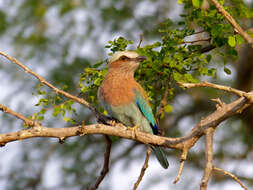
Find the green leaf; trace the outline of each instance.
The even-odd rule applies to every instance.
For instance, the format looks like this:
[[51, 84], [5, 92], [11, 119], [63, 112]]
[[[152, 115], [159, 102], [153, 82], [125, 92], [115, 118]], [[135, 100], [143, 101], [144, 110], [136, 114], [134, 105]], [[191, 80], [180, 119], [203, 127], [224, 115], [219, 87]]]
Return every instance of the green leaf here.
[[229, 36], [228, 39], [228, 43], [231, 47], [235, 47], [236, 43], [236, 41], [235, 36]]
[[192, 0], [192, 3], [194, 7], [199, 8], [200, 8], [201, 4], [202, 6], [202, 1], [200, 0]]
[[55, 118], [58, 114], [59, 114], [61, 110], [60, 106], [56, 106], [55, 108], [54, 106], [54, 110], [52, 114]]
[[212, 57], [209, 53], [206, 57], [207, 62], [209, 63]]
[[164, 107], [164, 111], [168, 113], [172, 112], [173, 108], [170, 104], [168, 104]]
[[70, 118], [66, 117], [65, 118], [64, 116], [63, 121], [68, 122], [70, 121]]
[[178, 2], [177, 0], [178, 4], [182, 4], [183, 2], [183, 0], [178, 0]]
[[238, 35], [235, 35], [236, 40], [236, 44], [240, 45], [240, 44], [244, 43], [244, 39], [241, 35], [237, 34]]
[[229, 75], [231, 74], [231, 70], [226, 67], [224, 67], [224, 72]]

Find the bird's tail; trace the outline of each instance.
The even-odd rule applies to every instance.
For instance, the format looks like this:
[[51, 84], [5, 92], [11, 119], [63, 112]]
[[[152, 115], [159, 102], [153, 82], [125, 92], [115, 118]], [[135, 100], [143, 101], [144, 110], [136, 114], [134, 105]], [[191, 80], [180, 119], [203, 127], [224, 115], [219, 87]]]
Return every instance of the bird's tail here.
[[163, 168], [167, 169], [169, 165], [168, 161], [167, 160], [166, 156], [162, 148], [160, 147], [151, 146], [152, 149], [155, 154], [156, 157], [159, 162]]

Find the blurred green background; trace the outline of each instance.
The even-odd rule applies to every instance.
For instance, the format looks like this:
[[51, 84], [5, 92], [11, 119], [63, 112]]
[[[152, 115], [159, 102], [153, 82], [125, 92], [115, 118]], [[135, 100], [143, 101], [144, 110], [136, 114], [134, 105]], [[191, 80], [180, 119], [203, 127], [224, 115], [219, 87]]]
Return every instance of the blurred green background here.
[[[45, 0], [37, 1], [33, 0], [7, 1], [0, 0], [0, 50], [14, 57], [58, 87], [69, 86], [68, 91], [75, 95], [79, 93], [78, 84], [79, 76], [85, 68], [107, 58], [109, 50], [105, 48], [109, 41], [122, 36], [133, 41], [131, 48], [136, 48], [139, 42], [139, 35], [143, 33], [143, 45], [149, 44], [159, 39], [158, 29], [165, 20], [170, 19], [175, 22], [180, 21], [180, 15], [185, 13], [182, 5], [173, 0], [121, 0], [86, 0]], [[89, 135], [87, 136], [70, 138], [63, 144], [59, 144], [56, 139], [44, 138], [39, 138], [10, 143], [0, 149], [0, 189], [7, 190], [34, 189], [39, 190], [64, 189], [84, 189], [94, 183], [101, 170], [105, 148], [105, 142], [102, 135]], [[253, 188], [253, 108], [248, 108], [243, 114], [236, 116], [221, 124], [216, 131], [214, 141], [215, 157], [214, 161], [216, 165], [237, 175], [246, 185], [249, 189]], [[235, 97], [223, 92], [202, 88], [184, 91], [178, 87], [175, 92], [175, 97], [169, 102], [173, 107], [173, 111], [166, 114], [159, 124], [167, 136], [176, 137], [185, 134], [203, 117], [215, 110], [215, 105], [210, 99], [219, 97], [226, 102], [233, 101]], [[180, 151], [167, 150], [170, 166], [169, 170], [163, 170], [152, 156], [146, 173], [139, 189], [198, 189], [204, 166], [204, 142], [202, 138], [191, 150], [180, 181], [176, 185], [172, 184], [179, 166]], [[34, 106], [39, 100], [38, 95], [33, 95], [39, 82], [13, 64], [7, 64], [9, 61], [0, 56], [0, 72], [1, 76], [0, 91], [0, 103], [27, 116], [39, 111], [38, 107]], [[98, 189], [131, 189], [136, 181], [145, 158], [146, 146], [127, 140], [116, 140], [112, 147], [110, 171]], [[252, 90], [253, 82], [253, 49], [245, 45], [237, 46], [238, 60], [214, 58], [211, 63], [212, 67], [217, 67], [217, 77], [213, 79], [208, 77], [201, 78], [201, 80], [210, 80], [216, 83], [225, 84], [246, 91]], [[240, 189], [239, 185], [230, 179], [219, 174], [214, 174], [209, 186], [209, 190], [222, 189]], [[15, 119], [6, 114], [0, 113], [0, 133], [15, 131], [22, 129], [22, 122]], [[78, 114], [74, 115], [77, 121], [85, 120], [86, 124], [95, 122], [93, 115], [83, 106], [75, 105]], [[42, 124], [52, 127], [60, 127], [67, 126], [60, 117], [53, 118], [49, 113]], [[252, 9], [253, 1], [230, 0], [227, 5], [242, 12], [244, 6]], [[236, 14], [237, 18], [245, 29], [253, 27], [253, 22], [244, 15]], [[229, 75], [224, 71], [224, 63], [233, 72]], [[220, 48], [212, 50], [215, 58], [217, 51], [224, 51]]]

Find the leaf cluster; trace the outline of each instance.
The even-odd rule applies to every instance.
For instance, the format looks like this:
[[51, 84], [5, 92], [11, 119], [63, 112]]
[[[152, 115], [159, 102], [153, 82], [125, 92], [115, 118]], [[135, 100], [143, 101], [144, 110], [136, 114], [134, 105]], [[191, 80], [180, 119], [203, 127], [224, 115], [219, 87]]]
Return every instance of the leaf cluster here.
[[[181, 14], [181, 20], [175, 24], [169, 19], [165, 20], [161, 25], [158, 31], [160, 34], [160, 39], [150, 44], [137, 48], [137, 52], [147, 58], [140, 66], [136, 73], [135, 77], [143, 86], [147, 92], [153, 107], [154, 114], [157, 111], [166, 89], [168, 89], [166, 100], [171, 100], [175, 94], [175, 82], [197, 82], [200, 76], [216, 77], [217, 74], [216, 69], [212, 62], [213, 52], [203, 50], [208, 46], [215, 48], [223, 48], [225, 51], [217, 51], [216, 54], [220, 55], [224, 61], [224, 71], [228, 74], [232, 73], [225, 65], [228, 58], [237, 59], [237, 53], [234, 46], [243, 43], [242, 37], [235, 33], [231, 26], [225, 19], [216, 9], [212, 4], [208, 9], [202, 9], [201, 6], [203, 2], [199, 0], [185, 1], [182, 0], [178, 3], [184, 3], [185, 14]], [[79, 79], [79, 85], [80, 93], [90, 102], [94, 105], [98, 104], [96, 96], [98, 87], [99, 87], [108, 69], [108, 65], [107, 61], [100, 61], [90, 67], [85, 68]], [[60, 112], [63, 117], [66, 114], [65, 110], [71, 113], [76, 111], [72, 108], [73, 102], [62, 103], [56, 106], [55, 102], [61, 99], [58, 95], [51, 100], [48, 98], [42, 98], [37, 105], [44, 106], [48, 106], [49, 102], [55, 106], [53, 116], [59, 115]], [[121, 36], [113, 40], [109, 41], [105, 47], [110, 50], [109, 56], [118, 51], [125, 51], [133, 42]], [[206, 44], [194, 43], [195, 35], [200, 32], [190, 28], [193, 22], [207, 34], [208, 39], [197, 39], [196, 42], [205, 40]], [[42, 109], [35, 118], [41, 120], [46, 109]], [[171, 112], [172, 108], [168, 103], [163, 111], [167, 112]], [[64, 117], [64, 121], [73, 121], [72, 117], [68, 118]], [[193, 39], [193, 42], [187, 42], [188, 38]], [[176, 27], [176, 30], [171, 26]]]

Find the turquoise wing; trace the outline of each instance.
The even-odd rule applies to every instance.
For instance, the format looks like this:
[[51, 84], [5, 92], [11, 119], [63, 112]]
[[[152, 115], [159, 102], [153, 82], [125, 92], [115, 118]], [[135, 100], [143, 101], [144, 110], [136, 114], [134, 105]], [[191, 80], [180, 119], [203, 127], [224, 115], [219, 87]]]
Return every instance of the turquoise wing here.
[[[147, 101], [143, 95], [135, 88], [134, 90], [135, 96], [135, 101], [139, 109], [144, 116], [148, 121], [149, 122], [153, 132], [153, 134], [157, 135], [159, 130], [152, 112], [152, 110], [149, 105]], [[168, 161], [167, 160], [166, 156], [162, 148], [161, 147], [151, 146], [151, 147], [155, 154], [159, 162], [162, 166], [163, 168], [167, 169], [169, 165]]]
[[156, 123], [153, 115], [152, 110], [149, 105], [148, 103], [139, 91], [135, 88], [134, 87], [135, 98], [135, 102], [137, 105], [142, 114], [143, 114], [150, 124], [151, 128], [152, 128], [153, 134], [157, 135], [158, 133], [158, 127]]

